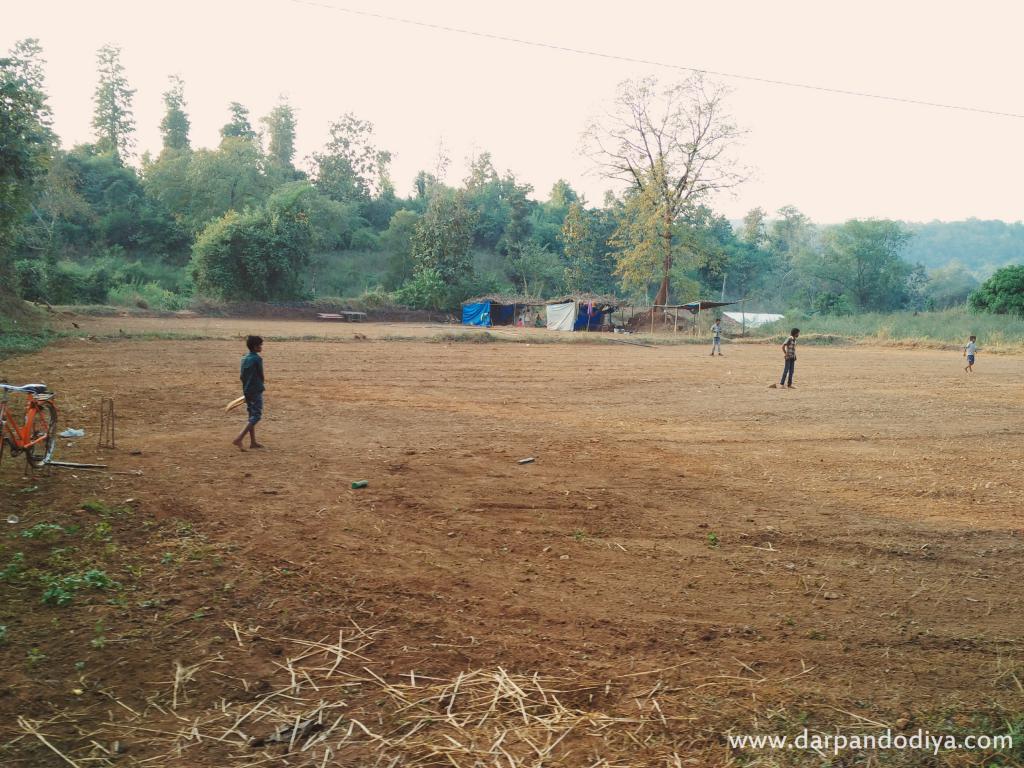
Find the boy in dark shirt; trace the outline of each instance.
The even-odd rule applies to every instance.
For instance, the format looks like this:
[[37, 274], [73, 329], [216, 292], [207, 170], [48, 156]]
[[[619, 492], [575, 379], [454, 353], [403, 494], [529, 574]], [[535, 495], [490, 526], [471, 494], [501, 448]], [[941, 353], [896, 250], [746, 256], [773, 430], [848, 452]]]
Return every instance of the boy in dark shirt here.
[[[793, 328], [789, 337], [782, 347], [785, 361], [783, 373], [780, 382], [780, 387], [784, 385], [788, 388], [794, 388], [792, 383], [796, 359], [796, 343], [800, 333], [799, 328]], [[787, 374], [788, 376], [788, 385], [787, 382]]]
[[250, 441], [250, 448], [262, 448], [263, 446], [257, 442], [255, 428], [262, 416], [264, 384], [263, 362], [260, 354], [263, 342], [262, 337], [250, 335], [245, 342], [250, 352], [242, 358], [240, 377], [248, 413], [248, 421], [246, 426], [232, 442], [241, 450], [245, 450], [242, 444], [245, 435], [249, 433]]

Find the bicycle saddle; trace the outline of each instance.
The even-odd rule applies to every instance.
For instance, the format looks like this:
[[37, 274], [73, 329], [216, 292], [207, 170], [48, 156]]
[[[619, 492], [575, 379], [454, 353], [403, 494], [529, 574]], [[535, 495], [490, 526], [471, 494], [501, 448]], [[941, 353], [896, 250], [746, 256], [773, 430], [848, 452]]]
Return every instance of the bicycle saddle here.
[[36, 394], [45, 394], [47, 390], [46, 384], [31, 384], [19, 386], [0, 384], [0, 388], [9, 391]]

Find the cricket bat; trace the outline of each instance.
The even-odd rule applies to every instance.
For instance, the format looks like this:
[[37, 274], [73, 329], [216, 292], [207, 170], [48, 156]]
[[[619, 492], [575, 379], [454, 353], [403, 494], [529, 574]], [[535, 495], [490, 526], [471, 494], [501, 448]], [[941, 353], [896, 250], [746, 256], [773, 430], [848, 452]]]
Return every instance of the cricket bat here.
[[228, 403], [225, 408], [225, 412], [229, 412], [232, 410], [245, 403], [245, 399], [244, 395], [243, 395]]

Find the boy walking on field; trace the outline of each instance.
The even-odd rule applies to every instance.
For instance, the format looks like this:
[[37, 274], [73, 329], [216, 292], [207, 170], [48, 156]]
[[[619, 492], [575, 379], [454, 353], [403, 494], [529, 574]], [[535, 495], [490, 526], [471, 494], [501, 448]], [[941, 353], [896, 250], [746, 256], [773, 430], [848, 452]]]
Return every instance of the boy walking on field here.
[[968, 365], [963, 369], [970, 374], [973, 370], [973, 366], [975, 361], [976, 352], [977, 348], [975, 335], [970, 335], [968, 344], [964, 348], [964, 357], [966, 357]]
[[713, 344], [711, 354], [711, 356], [714, 356], [717, 350], [718, 355], [723, 356], [720, 349], [721, 333], [721, 318], [717, 318], [711, 328], [713, 339]]
[[782, 346], [782, 350], [784, 353], [785, 362], [782, 377], [780, 381], [780, 386], [784, 385], [788, 388], [793, 388], [793, 378], [796, 359], [796, 341], [800, 334], [799, 328], [793, 328], [789, 337]]
[[244, 437], [248, 434], [250, 439], [249, 447], [255, 449], [264, 447], [257, 442], [255, 429], [256, 425], [262, 418], [264, 383], [263, 361], [261, 355], [263, 340], [260, 336], [249, 335], [246, 342], [249, 352], [242, 358], [240, 377], [248, 413], [248, 421], [246, 426], [232, 442], [242, 451], [246, 450], [242, 445]]

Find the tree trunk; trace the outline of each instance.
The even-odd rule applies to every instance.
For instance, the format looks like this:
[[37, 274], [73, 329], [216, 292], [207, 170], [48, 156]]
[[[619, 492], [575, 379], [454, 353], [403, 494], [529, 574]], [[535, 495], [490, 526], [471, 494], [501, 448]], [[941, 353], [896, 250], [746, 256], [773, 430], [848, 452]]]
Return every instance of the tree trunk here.
[[672, 265], [672, 216], [670, 211], [666, 208], [664, 215], [664, 229], [662, 235], [664, 245], [663, 272], [662, 281], [654, 302], [655, 305], [662, 305], [667, 304], [669, 289], [669, 278]]
[[663, 277], [663, 278], [655, 298], [654, 303], [656, 305], [665, 305], [667, 302], [669, 282], [667, 271]]

